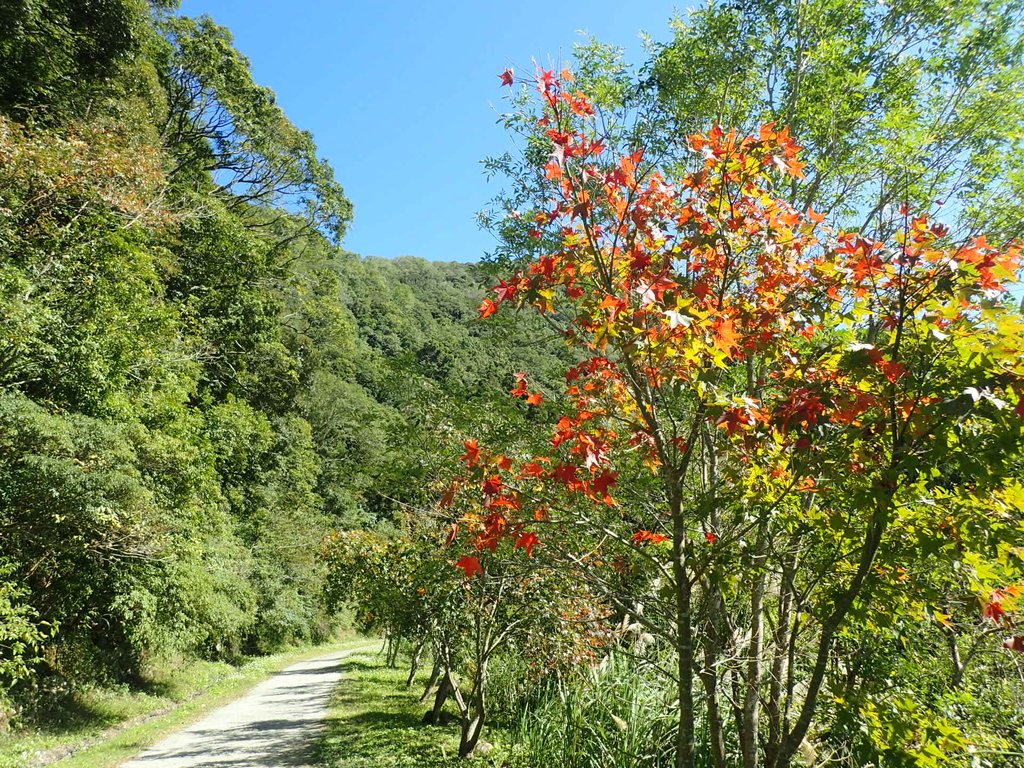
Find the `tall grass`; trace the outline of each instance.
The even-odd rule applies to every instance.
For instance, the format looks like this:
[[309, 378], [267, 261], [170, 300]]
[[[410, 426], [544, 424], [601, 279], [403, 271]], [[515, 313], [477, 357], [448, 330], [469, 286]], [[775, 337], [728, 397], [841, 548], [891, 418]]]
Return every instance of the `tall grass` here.
[[673, 684], [653, 670], [639, 665], [633, 659], [620, 655], [611, 655], [601, 666], [575, 678], [553, 681], [523, 709], [514, 732], [516, 740], [515, 752], [522, 766], [553, 768], [651, 768], [671, 765], [677, 711]]

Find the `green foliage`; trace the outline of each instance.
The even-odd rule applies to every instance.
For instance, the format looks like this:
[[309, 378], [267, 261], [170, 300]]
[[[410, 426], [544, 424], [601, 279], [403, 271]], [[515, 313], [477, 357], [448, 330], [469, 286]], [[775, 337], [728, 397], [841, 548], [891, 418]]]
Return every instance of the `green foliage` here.
[[0, 7], [0, 111], [24, 114], [31, 109], [40, 107], [54, 115], [83, 108], [88, 99], [102, 91], [104, 85], [139, 49], [148, 31], [147, 20], [148, 4], [141, 0], [48, 0], [40, 3], [29, 0], [13, 0]]
[[[47, 637], [49, 628], [39, 622], [37, 612], [25, 602], [28, 592], [25, 587], [10, 579], [14, 568], [8, 563], [0, 561], [0, 682], [5, 688], [30, 675], [32, 667], [39, 660], [38, 653], [39, 647]], [[0, 696], [0, 706], [4, 700]]]
[[941, 0], [899, 0], [889, 3], [818, 0], [806, 2], [709, 3], [673, 23], [674, 40], [655, 51], [650, 78], [678, 142], [717, 123], [748, 131], [770, 121], [789, 126], [812, 160], [808, 179], [789, 190], [793, 202], [831, 212], [842, 224], [886, 238], [898, 227], [900, 202], [918, 211], [944, 205], [950, 225], [955, 215], [964, 234], [983, 231], [1006, 238], [1020, 237], [1021, 129], [1024, 61], [1023, 8], [1017, 0], [964, 2]]
[[168, 43], [162, 51], [160, 72], [165, 80], [168, 113], [159, 132], [176, 160], [170, 178], [209, 191], [211, 184], [229, 208], [244, 213], [249, 206], [258, 206], [264, 218], [281, 219], [285, 208], [301, 210], [308, 225], [340, 243], [353, 211], [329, 164], [317, 157], [312, 135], [295, 127], [276, 103], [272, 90], [253, 82], [248, 60], [233, 47], [231, 33], [208, 18], [166, 17], [158, 24]]
[[229, 660], [325, 637], [336, 622], [324, 605], [320, 542], [331, 528], [404, 526], [406, 505], [430, 499], [439, 470], [455, 461], [464, 426], [481, 414], [509, 427], [522, 415], [495, 395], [524, 364], [554, 370], [555, 355], [525, 344], [537, 326], [509, 324], [495, 354], [473, 321], [483, 286], [473, 268], [403, 259], [395, 263], [361, 259], [335, 247], [351, 217], [352, 208], [309, 135], [292, 124], [231, 42], [230, 32], [208, 20], [169, 16], [175, 2], [74, 2], [8, 3], [0, 12], [0, 423], [0, 535], [4, 542], [0, 691], [23, 697], [47, 675], [76, 684], [138, 680], [150, 659], [169, 653]]
[[663, 677], [650, 668], [639, 667], [631, 658], [612, 654], [599, 667], [568, 679], [553, 681], [529, 707], [522, 708], [514, 735], [519, 766], [578, 766], [582, 768], [638, 768], [646, 766], [667, 764], [671, 761], [673, 724], [669, 709], [673, 693]]

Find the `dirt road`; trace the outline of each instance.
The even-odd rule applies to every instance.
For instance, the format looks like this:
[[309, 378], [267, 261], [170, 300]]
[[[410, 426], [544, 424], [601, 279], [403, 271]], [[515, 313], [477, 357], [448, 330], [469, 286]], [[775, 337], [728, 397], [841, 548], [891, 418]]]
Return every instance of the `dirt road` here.
[[161, 741], [129, 762], [123, 764], [121, 768], [196, 768], [202, 767], [267, 768], [312, 768], [331, 694], [340, 677], [341, 661], [352, 654], [373, 650], [373, 645], [335, 653], [296, 664], [258, 685], [243, 697], [215, 711], [191, 726]]

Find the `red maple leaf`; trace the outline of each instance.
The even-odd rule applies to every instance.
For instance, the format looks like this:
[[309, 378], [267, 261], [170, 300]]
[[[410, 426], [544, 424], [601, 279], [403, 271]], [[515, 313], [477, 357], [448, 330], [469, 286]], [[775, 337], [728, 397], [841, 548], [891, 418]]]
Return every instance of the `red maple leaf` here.
[[515, 545], [515, 549], [524, 548], [529, 557], [533, 557], [533, 549], [540, 544], [540, 538], [533, 532], [523, 532], [517, 539]]
[[556, 426], [556, 433], [552, 439], [553, 447], [557, 448], [561, 444], [573, 436], [573, 428], [572, 421], [567, 417], [562, 417]]
[[983, 609], [983, 617], [997, 624], [1005, 621], [1006, 612], [1003, 606], [1003, 600], [1004, 596], [1002, 590], [997, 589], [993, 591], [992, 597], [985, 605]]
[[483, 570], [478, 558], [473, 556], [465, 555], [454, 564], [456, 568], [464, 569], [465, 578], [471, 578], [477, 574], [482, 574]]
[[566, 464], [559, 464], [555, 469], [552, 474], [555, 479], [559, 481], [573, 489], [579, 486], [579, 481], [577, 473], [577, 466]]
[[496, 475], [488, 478], [482, 484], [484, 494], [488, 496], [498, 496], [504, 486], [501, 477]]
[[604, 497], [606, 502], [612, 499], [608, 493], [609, 488], [617, 484], [617, 474], [606, 469], [593, 479], [591, 484], [595, 494]]
[[537, 406], [541, 404], [543, 400], [543, 394], [538, 392], [536, 393], [532, 393], [527, 396], [526, 401], [527, 404], [533, 406]]
[[748, 428], [754, 425], [754, 420], [752, 416], [746, 409], [740, 408], [733, 408], [725, 411], [716, 424], [725, 429], [729, 436], [742, 429]]
[[647, 544], [645, 543], [657, 544], [668, 540], [669, 537], [665, 534], [657, 533], [645, 530], [640, 530], [635, 533], [632, 538], [633, 542], [637, 544]]
[[887, 379], [892, 383], [896, 383], [907, 371], [906, 367], [901, 363], [883, 359], [878, 365]]
[[499, 303], [507, 301], [513, 300], [521, 286], [521, 280], [518, 282], [508, 282], [504, 280], [500, 280], [498, 286], [493, 287], [492, 290], [497, 298]]
[[514, 81], [514, 70], [510, 68], [505, 68], [498, 76], [501, 80], [501, 86], [511, 86]]
[[523, 478], [530, 477], [544, 477], [547, 473], [546, 468], [538, 461], [526, 463], [519, 476]]
[[491, 503], [487, 505], [489, 509], [506, 508], [514, 509], [518, 510], [522, 507], [522, 503], [517, 499], [519, 498], [503, 495], [494, 499]]
[[499, 512], [493, 512], [486, 517], [484, 524], [484, 529], [478, 536], [475, 541], [475, 546], [479, 549], [487, 549], [491, 551], [496, 551], [499, 543], [506, 533], [508, 525], [508, 520]]
[[476, 440], [468, 440], [463, 442], [467, 453], [461, 457], [461, 460], [470, 466], [472, 466], [479, 462], [480, 451]]
[[719, 540], [719, 536], [713, 532], [708, 531], [703, 534], [705, 538], [708, 543], [713, 545]]

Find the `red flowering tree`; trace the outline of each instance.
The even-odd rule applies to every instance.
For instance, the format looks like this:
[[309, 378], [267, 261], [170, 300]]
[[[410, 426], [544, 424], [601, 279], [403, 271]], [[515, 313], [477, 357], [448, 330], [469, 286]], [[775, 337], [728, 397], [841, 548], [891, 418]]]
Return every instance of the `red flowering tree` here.
[[[567, 373], [564, 393], [547, 393], [562, 411], [546, 452], [514, 460], [467, 441], [465, 483], [477, 492], [485, 513], [472, 519], [460, 567], [476, 572], [480, 555], [508, 540], [525, 551], [555, 543], [566, 564], [605, 586], [635, 557], [648, 563], [670, 604], [636, 614], [675, 648], [678, 707], [675, 766], [693, 766], [698, 725], [715, 765], [789, 766], [821, 712], [823, 688], [851, 672], [837, 651], [864, 626], [891, 614], [956, 627], [952, 596], [993, 594], [1020, 579], [1022, 515], [1020, 454], [1024, 408], [1024, 324], [1005, 294], [1021, 266], [1017, 247], [997, 248], [982, 238], [952, 243], [942, 225], [904, 210], [904, 231], [890, 243], [830, 228], [825, 214], [796, 208], [777, 190], [803, 174], [799, 148], [785, 128], [769, 125], [750, 137], [721, 129], [689, 138], [696, 163], [688, 172], [671, 175], [639, 146], [611, 152], [612, 135], [568, 72], [540, 71], [535, 84], [541, 100], [529, 152], [546, 146], [542, 206], [509, 214], [535, 242], [554, 245], [496, 286], [479, 308], [483, 319], [506, 307], [529, 307], [545, 316], [586, 359]], [[537, 405], [543, 398], [522, 374], [511, 394]], [[635, 602], [618, 590], [605, 597], [627, 612]]]

